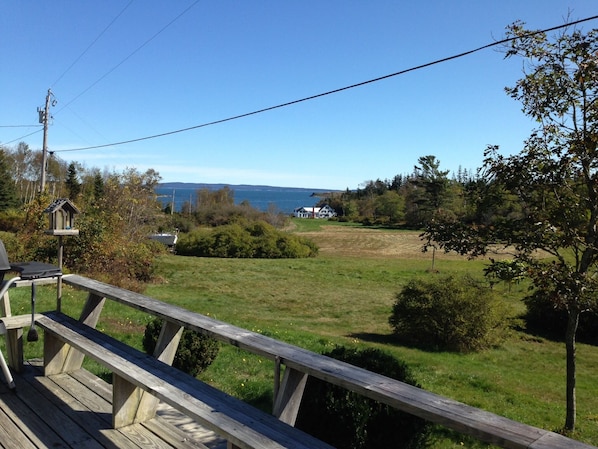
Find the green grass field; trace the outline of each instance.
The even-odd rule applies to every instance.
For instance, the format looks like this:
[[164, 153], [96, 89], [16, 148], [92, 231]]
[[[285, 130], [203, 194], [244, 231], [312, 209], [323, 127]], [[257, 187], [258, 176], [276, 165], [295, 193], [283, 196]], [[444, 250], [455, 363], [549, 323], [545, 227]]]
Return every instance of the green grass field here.
[[[146, 295], [318, 352], [326, 351], [338, 344], [361, 348], [371, 346], [382, 349], [407, 362], [423, 388], [524, 423], [551, 430], [562, 428], [565, 416], [565, 344], [539, 338], [517, 331], [499, 348], [466, 355], [443, 352], [428, 352], [400, 345], [392, 338], [388, 320], [395, 295], [407, 281], [415, 277], [436, 276], [431, 270], [431, 253], [422, 253], [416, 232], [372, 230], [306, 220], [294, 222], [294, 231], [313, 238], [323, 249], [318, 257], [311, 259], [264, 260], [195, 258], [169, 255], [159, 259], [156, 282], [146, 288]], [[224, 345], [217, 360], [201, 377], [223, 390], [266, 409], [272, 402], [273, 368], [271, 362]], [[577, 376], [578, 426], [574, 438], [598, 446], [598, 348], [579, 343]], [[99, 326], [138, 347], [148, 316], [109, 303]], [[437, 253], [435, 267], [440, 274], [467, 272], [480, 278], [485, 263]], [[487, 447], [482, 444], [439, 429], [432, 448]], [[505, 285], [496, 287], [517, 312], [523, 310], [520, 299], [526, 291], [524, 285], [515, 285], [510, 293]], [[76, 315], [82, 300], [81, 293], [66, 289], [64, 302], [66, 311]], [[12, 293], [13, 314], [27, 312], [28, 289]], [[53, 290], [41, 287], [41, 304], [52, 304]], [[26, 343], [28, 356], [40, 355], [40, 346]]]

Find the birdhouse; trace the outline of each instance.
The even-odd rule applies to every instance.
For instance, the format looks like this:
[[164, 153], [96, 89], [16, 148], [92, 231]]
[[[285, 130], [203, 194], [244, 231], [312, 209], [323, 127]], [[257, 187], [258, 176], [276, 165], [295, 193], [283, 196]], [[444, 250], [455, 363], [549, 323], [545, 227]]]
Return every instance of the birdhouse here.
[[45, 234], [62, 236], [65, 235], [78, 235], [80, 231], [74, 228], [74, 216], [80, 212], [75, 205], [68, 199], [64, 198], [55, 200], [43, 211], [48, 214], [49, 220], [49, 227]]

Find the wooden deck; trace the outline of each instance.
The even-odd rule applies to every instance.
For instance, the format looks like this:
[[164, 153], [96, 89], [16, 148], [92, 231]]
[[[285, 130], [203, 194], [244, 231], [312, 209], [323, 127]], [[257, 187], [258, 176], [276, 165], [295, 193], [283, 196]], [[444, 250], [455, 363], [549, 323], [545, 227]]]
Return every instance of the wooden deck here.
[[6, 449], [61, 448], [93, 449], [98, 448], [130, 449], [147, 448], [219, 449], [227, 446], [221, 440], [190, 422], [175, 411], [166, 409], [155, 418], [142, 424], [135, 424], [118, 429], [111, 429], [111, 385], [81, 369], [73, 373], [44, 377], [40, 363], [26, 363], [23, 374], [15, 376], [16, 390], [10, 391], [2, 378], [0, 384], [0, 448]]

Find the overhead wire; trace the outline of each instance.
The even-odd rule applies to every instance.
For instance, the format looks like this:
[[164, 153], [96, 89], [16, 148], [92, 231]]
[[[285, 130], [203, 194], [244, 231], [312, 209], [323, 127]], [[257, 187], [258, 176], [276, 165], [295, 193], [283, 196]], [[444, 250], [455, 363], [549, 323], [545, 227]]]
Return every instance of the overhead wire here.
[[197, 0], [180, 13], [158, 31], [148, 39], [117, 64], [100, 77], [58, 110], [57, 113], [58, 113], [77, 100], [113, 72], [121, 66], [132, 57], [157, 37], [195, 6], [201, 0]]
[[65, 75], [77, 64], [80, 60], [95, 44], [122, 15], [129, 7], [133, 2], [135, 0], [130, 0], [128, 4], [124, 7], [102, 31], [73, 62], [58, 78], [51, 86], [53, 87], [60, 82]]
[[[396, 72], [328, 91], [288, 102], [241, 114], [188, 127], [162, 133], [106, 144], [59, 150], [55, 152], [63, 152], [80, 151], [110, 147], [128, 144], [172, 135], [228, 122], [301, 103], [370, 84], [418, 70], [466, 56], [496, 46], [518, 39], [517, 36], [496, 41], [473, 49]], [[539, 34], [549, 32], [568, 27], [589, 21], [598, 19], [598, 15], [586, 18], [556, 26], [532, 32], [527, 35], [529, 37]]]
[[32, 124], [28, 125], [0, 125], [0, 128], [12, 128], [27, 127], [31, 128], [32, 127], [41, 126], [43, 125], [35, 124]]
[[[121, 61], [75, 97], [60, 108], [55, 114], [59, 113], [70, 105], [86, 93], [101, 81], [118, 68], [163, 32], [196, 5], [201, 0], [197, 0], [180, 13], [153, 35]], [[118, 19], [133, 2], [133, 0], [130, 0], [129, 2], [120, 12], [79, 56], [58, 78], [52, 85], [53, 86], [57, 84], [70, 70], [91, 48], [101, 37]], [[4, 145], [10, 144], [42, 131], [39, 130], [32, 133], [21, 136], [8, 142], [2, 143]]]
[[42, 132], [43, 129], [39, 129], [31, 133], [24, 135], [12, 140], [7, 142], [3, 142], [2, 145], [7, 145], [21, 140], [25, 138], [41, 132]]

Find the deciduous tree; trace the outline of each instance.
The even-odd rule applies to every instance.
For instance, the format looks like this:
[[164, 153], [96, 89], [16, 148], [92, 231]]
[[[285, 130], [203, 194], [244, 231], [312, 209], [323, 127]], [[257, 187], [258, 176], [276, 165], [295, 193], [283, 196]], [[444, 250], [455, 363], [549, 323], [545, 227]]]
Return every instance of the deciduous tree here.
[[[536, 291], [556, 307], [567, 310], [568, 318], [565, 332], [567, 376], [566, 392], [567, 402], [565, 429], [571, 431], [575, 429], [576, 407], [576, 336], [580, 314], [597, 308], [598, 210], [598, 29], [584, 33], [574, 28], [553, 36], [527, 30], [522, 23], [516, 22], [507, 28], [510, 40], [505, 48], [507, 57], [522, 57], [524, 61], [524, 77], [505, 92], [522, 103], [524, 113], [537, 121], [540, 126], [525, 143], [521, 153], [504, 157], [494, 145], [487, 149], [482, 173], [485, 179], [486, 194], [475, 199], [478, 210], [473, 223], [467, 224], [460, 220], [434, 220], [425, 233], [428, 243], [437, 242], [447, 250], [454, 250], [474, 256], [485, 254], [493, 244], [499, 242], [514, 249], [517, 259], [527, 263]], [[506, 215], [491, 214], [491, 210], [513, 200], [515, 196], [521, 207]], [[545, 259], [538, 258], [537, 249], [553, 256]]]

